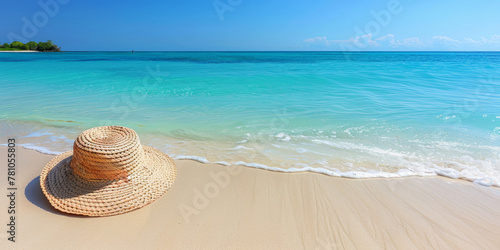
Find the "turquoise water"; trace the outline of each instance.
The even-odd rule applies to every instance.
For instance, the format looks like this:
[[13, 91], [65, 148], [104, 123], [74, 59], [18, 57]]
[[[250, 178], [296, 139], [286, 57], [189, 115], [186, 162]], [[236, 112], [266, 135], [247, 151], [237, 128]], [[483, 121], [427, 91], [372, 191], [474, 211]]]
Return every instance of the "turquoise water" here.
[[335, 176], [358, 177], [385, 177], [415, 175], [440, 175], [471, 180], [487, 185], [500, 183], [500, 53], [490, 52], [365, 52], [353, 53], [331, 52], [67, 52], [63, 53], [0, 53], [1, 104], [0, 121], [1, 140], [13, 135], [26, 147], [49, 153], [68, 151], [79, 132], [91, 127], [112, 124], [127, 126], [137, 131], [143, 143], [154, 146], [179, 159], [194, 159], [199, 161], [242, 165], [279, 171], [314, 171]]

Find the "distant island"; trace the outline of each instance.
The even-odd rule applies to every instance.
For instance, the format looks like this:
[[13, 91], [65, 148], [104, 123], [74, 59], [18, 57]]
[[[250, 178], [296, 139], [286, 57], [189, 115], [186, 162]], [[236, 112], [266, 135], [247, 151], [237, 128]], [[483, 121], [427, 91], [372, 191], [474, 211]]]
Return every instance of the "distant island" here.
[[39, 42], [37, 43], [33, 41], [31, 41], [25, 44], [21, 42], [17, 41], [12, 42], [11, 44], [5, 43], [2, 45], [0, 45], [0, 51], [29, 51], [52, 52], [61, 52], [61, 48], [56, 45], [50, 40], [46, 41], [48, 42]]

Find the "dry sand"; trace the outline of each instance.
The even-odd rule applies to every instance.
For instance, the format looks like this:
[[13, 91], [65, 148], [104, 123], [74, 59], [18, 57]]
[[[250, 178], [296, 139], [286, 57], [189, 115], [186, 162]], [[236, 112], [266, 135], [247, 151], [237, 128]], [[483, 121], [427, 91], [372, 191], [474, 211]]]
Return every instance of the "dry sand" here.
[[[218, 165], [204, 164], [188, 160], [176, 161], [178, 169], [178, 179], [170, 191], [159, 200], [141, 209], [121, 215], [101, 218], [80, 217], [60, 213], [52, 208], [41, 192], [38, 176], [44, 166], [53, 156], [18, 148], [17, 160], [16, 243], [7, 241], [8, 202], [5, 194], [0, 200], [2, 228], [0, 235], [1, 248], [8, 249], [230, 249], [498, 249], [500, 245], [500, 193], [498, 189], [482, 187], [463, 181], [455, 181], [443, 178], [412, 178], [355, 180], [331, 177], [312, 173], [278, 173], [242, 167], [226, 167]], [[0, 150], [0, 187], [7, 193], [6, 147], [2, 146]]]

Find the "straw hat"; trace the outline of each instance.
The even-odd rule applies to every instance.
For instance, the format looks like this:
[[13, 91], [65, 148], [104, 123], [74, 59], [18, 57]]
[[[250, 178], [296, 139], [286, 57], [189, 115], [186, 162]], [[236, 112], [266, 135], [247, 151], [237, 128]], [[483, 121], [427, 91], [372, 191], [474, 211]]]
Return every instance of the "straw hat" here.
[[117, 126], [106, 126], [93, 128], [82, 132], [74, 142], [73, 150], [61, 154], [53, 158], [44, 168], [40, 176], [40, 182], [43, 192], [53, 206], [57, 209], [67, 213], [91, 216], [105, 216], [121, 214], [146, 206], [160, 197], [171, 187], [176, 178], [176, 168], [172, 159], [162, 152], [154, 148], [142, 145], [136, 132], [129, 128]]

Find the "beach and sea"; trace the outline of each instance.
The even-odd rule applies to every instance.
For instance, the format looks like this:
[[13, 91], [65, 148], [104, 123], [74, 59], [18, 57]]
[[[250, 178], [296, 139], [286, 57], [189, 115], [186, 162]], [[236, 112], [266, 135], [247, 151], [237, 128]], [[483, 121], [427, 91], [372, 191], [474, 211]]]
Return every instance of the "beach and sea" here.
[[[494, 52], [103, 52], [66, 52], [62, 53], [0, 53], [0, 137], [1, 161], [6, 163], [8, 139], [15, 138], [17, 150], [18, 227], [16, 248], [23, 249], [50, 242], [58, 250], [71, 243], [82, 249], [96, 248], [117, 249], [127, 247], [189, 249], [195, 248], [230, 249], [240, 248], [296, 249], [496, 249], [500, 244], [498, 236], [500, 213], [500, 53]], [[72, 149], [75, 138], [85, 129], [106, 125], [119, 125], [134, 129], [139, 135], [142, 144], [155, 147], [173, 157], [178, 167], [178, 180], [163, 197], [149, 206], [123, 215], [100, 218], [88, 218], [63, 214], [53, 209], [43, 195], [37, 178], [45, 164], [55, 155]], [[8, 207], [7, 199], [0, 199], [2, 207]], [[1, 186], [7, 188], [7, 179], [2, 177]], [[0, 239], [5, 242], [8, 234], [1, 234]]]

